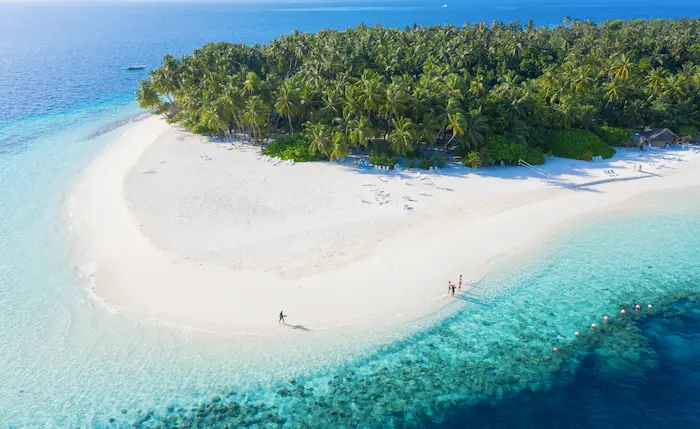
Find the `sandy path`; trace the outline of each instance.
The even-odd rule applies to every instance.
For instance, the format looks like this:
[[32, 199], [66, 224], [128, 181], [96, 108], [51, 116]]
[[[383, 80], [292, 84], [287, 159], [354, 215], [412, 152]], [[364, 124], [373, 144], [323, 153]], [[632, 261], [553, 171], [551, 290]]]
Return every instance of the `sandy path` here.
[[[636, 151], [625, 151], [610, 162], [597, 164], [554, 159], [544, 168], [553, 175], [549, 182], [522, 168], [487, 169], [475, 174], [459, 166], [440, 173], [392, 175], [361, 171], [348, 164], [315, 163], [275, 166], [259, 159], [256, 148], [226, 150], [171, 127], [154, 117], [133, 125], [88, 168], [75, 191], [73, 225], [79, 241], [98, 260], [93, 275], [96, 293], [110, 305], [146, 317], [224, 334], [241, 333], [281, 334], [329, 329], [356, 324], [402, 322], [425, 314], [447, 302], [446, 281], [456, 281], [461, 272], [467, 280], [480, 278], [492, 262], [524, 252], [573, 221], [614, 207], [647, 191], [700, 184], [697, 163], [662, 160], [663, 152], [644, 160], [665, 166], [648, 174], [632, 172], [631, 164], [640, 160]], [[391, 203], [379, 206], [371, 189], [390, 194]], [[297, 330], [278, 326], [277, 315], [281, 309], [289, 314], [288, 323]], [[612, 180], [602, 171], [612, 168], [619, 174]], [[698, 159], [693, 153], [681, 152], [684, 161]]]

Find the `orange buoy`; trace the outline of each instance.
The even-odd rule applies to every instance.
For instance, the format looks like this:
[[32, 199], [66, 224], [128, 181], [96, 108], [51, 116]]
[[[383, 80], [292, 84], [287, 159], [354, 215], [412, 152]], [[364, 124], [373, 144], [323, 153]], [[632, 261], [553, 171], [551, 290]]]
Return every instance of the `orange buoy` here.
[[591, 328], [595, 329], [596, 328], [596, 324], [594, 322], [591, 326]]
[[579, 337], [579, 335], [580, 335], [578, 331], [577, 331], [573, 334], [577, 337]]
[[641, 307], [639, 307], [641, 306], [637, 304], [635, 307], [636, 310], [639, 311]]
[[650, 303], [648, 306], [648, 309], [652, 309], [652, 305]]
[[622, 309], [624, 310], [621, 310], [621, 314], [624, 315], [626, 314], [626, 310]]
[[609, 317], [607, 316], [605, 316], [604, 319], [605, 322], [608, 322], [609, 321]]
[[554, 353], [558, 352], [558, 348], [554, 347], [553, 350], [553, 352], [556, 352]]

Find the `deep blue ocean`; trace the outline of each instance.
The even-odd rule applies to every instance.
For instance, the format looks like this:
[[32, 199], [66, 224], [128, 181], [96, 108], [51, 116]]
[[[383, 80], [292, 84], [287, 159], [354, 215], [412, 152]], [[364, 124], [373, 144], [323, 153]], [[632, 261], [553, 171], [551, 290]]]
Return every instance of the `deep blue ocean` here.
[[[341, 427], [356, 420], [341, 417], [348, 409], [345, 396], [369, 408], [355, 409], [366, 426], [464, 428], [665, 428], [700, 427], [700, 304], [696, 303], [700, 282], [700, 199], [677, 195], [684, 202], [675, 213], [647, 211], [604, 220], [557, 241], [544, 260], [484, 279], [483, 289], [495, 292], [470, 300], [452, 316], [328, 373], [316, 371], [299, 379], [285, 379], [272, 390], [261, 387], [245, 398], [258, 398], [267, 405], [246, 412], [223, 408], [221, 396], [237, 376], [230, 371], [209, 381], [220, 368], [203, 354], [180, 350], [180, 339], [159, 333], [141, 331], [104, 316], [84, 299], [64, 258], [61, 223], [56, 219], [70, 187], [81, 168], [109, 142], [102, 137], [140, 113], [132, 97], [138, 83], [149, 71], [127, 72], [126, 67], [136, 62], [155, 68], [165, 53], [185, 54], [208, 42], [263, 43], [295, 29], [311, 31], [329, 27], [340, 29], [363, 23], [397, 27], [483, 21], [534, 20], [537, 25], [557, 25], [566, 15], [583, 20], [700, 17], [699, 0], [616, 0], [596, 1], [510, 0], [478, 1], [427, 0], [402, 2], [226, 3], [0, 3], [0, 328], [0, 427], [62, 427], [155, 426], [156, 416], [206, 421], [232, 412], [237, 424], [263, 428], [262, 409], [285, 416], [288, 426], [297, 418], [313, 427]], [[654, 302], [654, 308], [573, 341], [570, 333], [636, 302]], [[564, 352], [553, 355], [550, 342], [558, 343]], [[631, 249], [623, 244], [632, 240], [638, 245]]]

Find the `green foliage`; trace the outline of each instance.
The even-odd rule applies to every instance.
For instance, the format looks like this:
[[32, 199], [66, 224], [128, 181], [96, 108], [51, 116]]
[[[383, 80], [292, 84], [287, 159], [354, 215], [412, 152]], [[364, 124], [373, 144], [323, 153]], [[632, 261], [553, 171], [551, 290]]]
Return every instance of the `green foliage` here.
[[625, 146], [625, 142], [629, 141], [635, 130], [627, 128], [615, 127], [604, 125], [595, 130], [595, 133], [604, 141], [608, 144], [612, 146]]
[[[696, 66], [700, 58], [700, 19], [642, 20], [595, 22], [589, 20], [553, 27], [524, 26], [519, 23], [479, 23], [399, 29], [364, 25], [342, 31], [324, 30], [314, 34], [296, 32], [262, 45], [212, 43], [178, 59], [169, 54], [140, 86], [136, 97], [141, 106], [162, 114], [192, 131], [227, 137], [244, 133], [261, 142], [275, 132], [304, 130], [309, 152], [333, 159], [342, 158], [349, 151], [384, 141], [401, 157], [427, 146], [458, 149], [461, 154], [478, 153], [482, 163], [542, 156], [526, 148], [548, 149], [551, 130], [595, 130], [608, 145], [620, 145], [634, 126], [651, 125], [672, 128], [700, 123], [700, 73]], [[575, 157], [606, 156], [588, 137], [586, 143], [560, 144], [556, 147]], [[511, 140], [487, 149], [488, 136], [505, 136]]]
[[580, 130], [574, 130], [572, 131], [556, 131], [549, 134], [547, 144], [550, 151], [555, 156], [566, 158], [590, 161], [594, 156], [601, 156], [604, 158], [611, 158], [617, 151], [605, 143], [602, 139], [592, 132]]
[[369, 158], [370, 164], [378, 166], [390, 167], [388, 168], [393, 169], [398, 162], [398, 157], [390, 155], [389, 154], [376, 151], [371, 151]]
[[307, 142], [298, 134], [288, 134], [272, 141], [261, 151], [262, 154], [272, 157], [278, 157], [284, 160], [293, 160], [296, 162], [301, 162], [312, 161], [322, 159], [320, 156], [312, 156], [309, 152]]
[[689, 136], [693, 137], [698, 136], [700, 135], [700, 132], [697, 127], [685, 125], [686, 126], [680, 126], [678, 131], [678, 135], [682, 137]]
[[428, 154], [418, 151], [414, 151], [409, 153], [404, 157], [408, 160], [407, 166], [418, 169], [424, 169], [426, 170], [432, 167], [445, 168], [447, 165], [447, 157], [443, 155], [432, 155]]
[[462, 163], [462, 164], [466, 166], [470, 166], [471, 168], [475, 169], [481, 165], [482, 163], [481, 157], [479, 153], [474, 151], [467, 153], [467, 155], [463, 158]]
[[433, 158], [431, 157], [425, 157], [421, 158], [418, 165], [420, 169], [428, 170], [429, 169], [434, 166], [435, 163]]
[[516, 165], [520, 159], [532, 165], [539, 165], [544, 164], [545, 160], [544, 155], [540, 152], [536, 150], [517, 143], [514, 139], [503, 136], [492, 136], [487, 138], [484, 146], [478, 153], [472, 152], [465, 157], [461, 163], [471, 166], [470, 155], [474, 157], [478, 155], [479, 160], [478, 165], [490, 164], [502, 161], [510, 165]]

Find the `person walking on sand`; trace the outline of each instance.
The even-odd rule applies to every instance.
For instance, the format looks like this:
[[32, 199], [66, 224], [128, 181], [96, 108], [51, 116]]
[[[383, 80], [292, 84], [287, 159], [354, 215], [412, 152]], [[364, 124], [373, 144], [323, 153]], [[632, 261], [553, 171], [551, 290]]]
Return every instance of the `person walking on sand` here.
[[452, 286], [451, 281], [448, 281], [448, 296], [449, 296], [452, 290]]
[[280, 311], [278, 323], [279, 324], [280, 322], [285, 324], [286, 326], [285, 318], [288, 315], [283, 314], [283, 311]]

